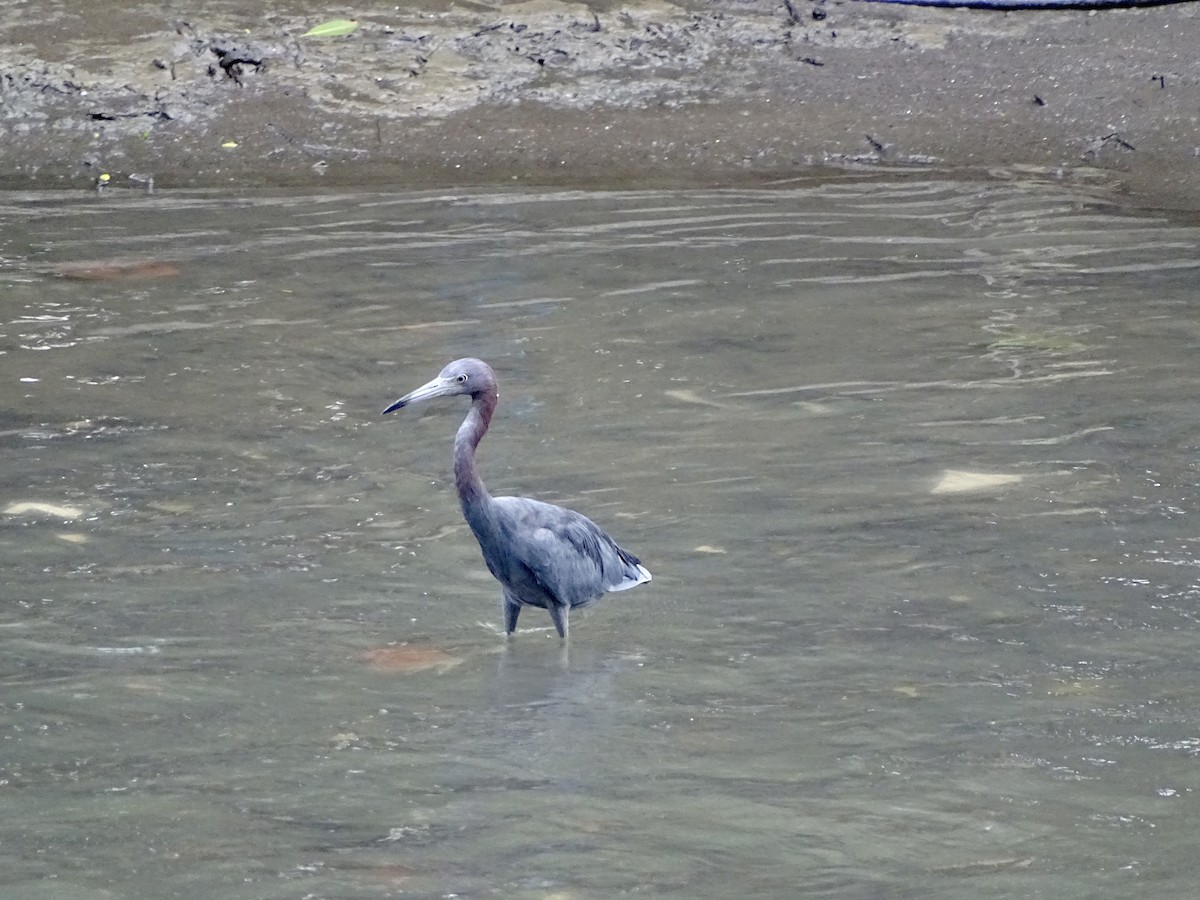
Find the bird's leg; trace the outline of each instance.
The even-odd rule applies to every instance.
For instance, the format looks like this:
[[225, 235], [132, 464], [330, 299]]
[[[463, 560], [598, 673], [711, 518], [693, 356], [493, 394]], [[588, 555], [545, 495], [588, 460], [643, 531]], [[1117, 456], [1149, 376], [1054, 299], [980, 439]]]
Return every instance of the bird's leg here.
[[548, 609], [560, 638], [567, 640], [569, 633], [569, 607], [565, 605], [558, 605], [551, 602]]
[[521, 608], [521, 604], [514, 598], [505, 591], [503, 598], [503, 610], [506, 635], [511, 635], [516, 631], [517, 625], [517, 621]]

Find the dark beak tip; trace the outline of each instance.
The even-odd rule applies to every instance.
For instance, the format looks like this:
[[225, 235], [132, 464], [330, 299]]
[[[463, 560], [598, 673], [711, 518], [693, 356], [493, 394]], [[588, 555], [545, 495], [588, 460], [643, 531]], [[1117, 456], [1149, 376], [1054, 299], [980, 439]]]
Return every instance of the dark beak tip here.
[[382, 411], [381, 415], [385, 415], [399, 409], [403, 408], [406, 404], [404, 401], [400, 400], [393, 403], [387, 407]]

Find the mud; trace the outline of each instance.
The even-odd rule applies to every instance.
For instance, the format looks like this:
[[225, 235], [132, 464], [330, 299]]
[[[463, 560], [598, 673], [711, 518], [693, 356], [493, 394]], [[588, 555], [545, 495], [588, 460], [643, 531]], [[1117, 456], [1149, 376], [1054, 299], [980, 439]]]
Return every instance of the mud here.
[[1200, 10], [1193, 4], [1127, 10], [998, 12], [814, 0], [697, 2], [575, 3], [541, 0], [510, 4], [442, 3], [357, 7], [358, 30], [345, 38], [301, 38], [308, 27], [346, 12], [303, 0], [267, 0], [263, 3], [201, 2], [183, 18], [164, 13], [164, 4], [0, 0], [0, 188], [104, 184], [107, 190], [156, 186], [264, 186], [321, 185], [459, 186], [517, 182], [607, 187], [736, 184], [807, 175], [826, 166], [1006, 173], [1035, 171], [1117, 187], [1153, 204], [1200, 209]]

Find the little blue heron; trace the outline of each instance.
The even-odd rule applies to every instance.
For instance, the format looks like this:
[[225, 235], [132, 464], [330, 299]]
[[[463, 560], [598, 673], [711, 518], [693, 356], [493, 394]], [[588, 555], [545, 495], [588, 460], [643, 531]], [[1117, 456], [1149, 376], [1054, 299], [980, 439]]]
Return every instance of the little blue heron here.
[[491, 497], [476, 468], [475, 451], [487, 430], [499, 398], [498, 384], [492, 369], [481, 360], [466, 357], [448, 364], [435, 379], [397, 400], [382, 412], [386, 414], [414, 403], [440, 397], [466, 395], [473, 403], [454, 439], [453, 460], [456, 486], [463, 514], [479, 544], [488, 570], [502, 584], [505, 633], [513, 634], [522, 605], [547, 608], [560, 638], [568, 638], [570, 609], [588, 607], [607, 592], [625, 590], [651, 581], [651, 573], [591, 520], [574, 511], [532, 499], [517, 497]]

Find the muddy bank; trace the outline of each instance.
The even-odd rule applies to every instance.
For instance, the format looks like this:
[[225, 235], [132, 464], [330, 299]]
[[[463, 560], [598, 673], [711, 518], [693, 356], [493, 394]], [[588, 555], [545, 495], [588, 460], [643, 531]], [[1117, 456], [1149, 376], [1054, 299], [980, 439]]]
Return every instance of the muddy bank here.
[[1194, 67], [1200, 20], [1195, 4], [1130, 10], [997, 13], [852, 2], [661, 2], [576, 4], [544, 0], [502, 5], [436, 3], [354, 8], [358, 31], [337, 39], [302, 38], [305, 29], [344, 11], [300, 0], [269, 0], [254, 10], [223, 0], [198, 4], [185, 18], [172, 18], [155, 4], [0, 1], [0, 185], [8, 187], [87, 185], [108, 174], [112, 190], [153, 180], [159, 186], [366, 184], [461, 186], [513, 181], [614, 186], [747, 183], [846, 165], [1022, 170], [1026, 167], [1115, 184], [1154, 203], [1200, 208], [1200, 72]]

